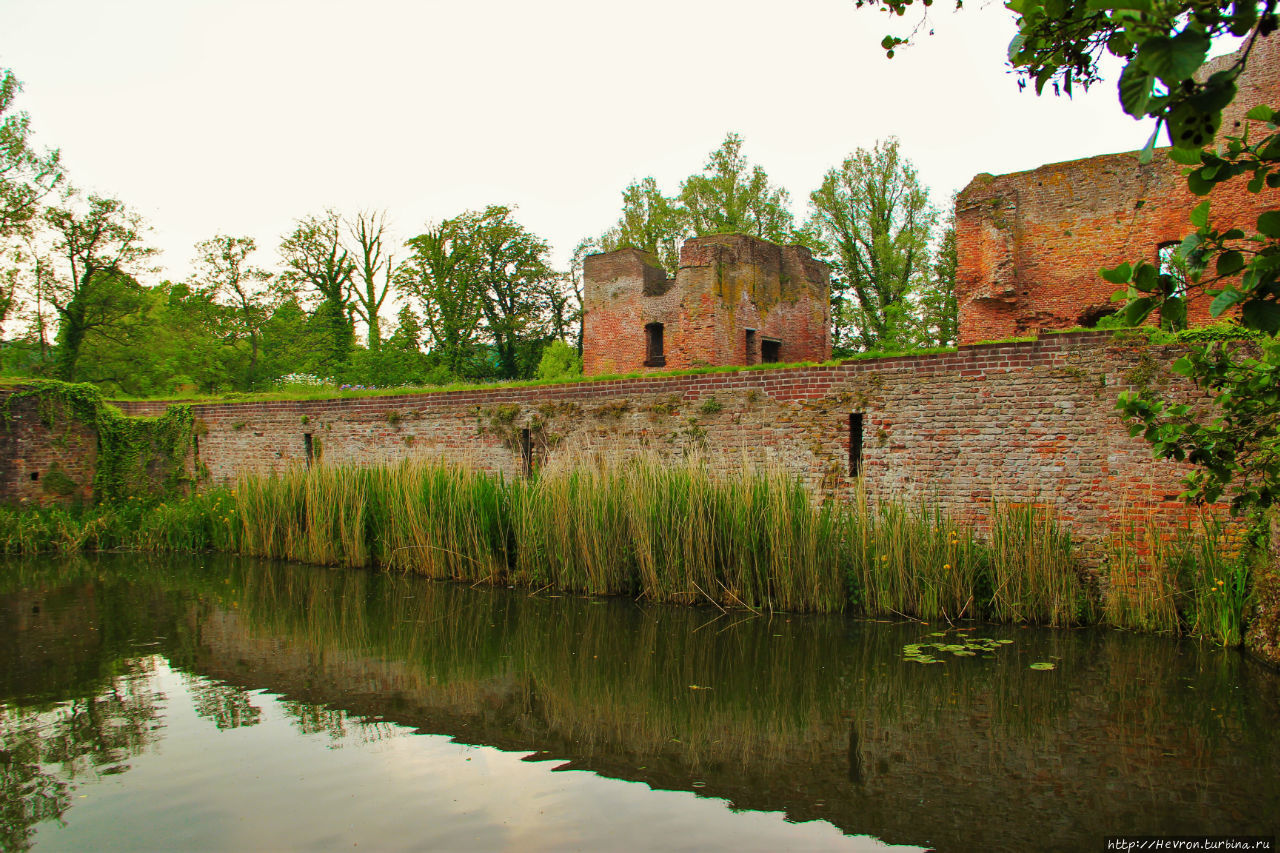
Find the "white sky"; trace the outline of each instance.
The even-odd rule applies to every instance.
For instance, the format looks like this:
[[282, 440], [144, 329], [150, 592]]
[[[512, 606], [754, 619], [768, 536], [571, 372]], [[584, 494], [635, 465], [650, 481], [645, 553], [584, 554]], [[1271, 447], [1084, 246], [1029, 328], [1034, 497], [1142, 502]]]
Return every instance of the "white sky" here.
[[148, 218], [165, 276], [179, 279], [189, 271], [192, 244], [220, 232], [256, 238], [262, 265], [274, 265], [274, 248], [296, 218], [324, 210], [386, 209], [400, 238], [415, 235], [423, 224], [491, 203], [515, 204], [520, 223], [551, 242], [562, 266], [579, 238], [606, 230], [618, 217], [622, 188], [651, 173], [670, 194], [732, 130], [745, 136], [745, 154], [790, 192], [799, 218], [823, 173], [857, 148], [895, 134], [940, 206], [978, 172], [1008, 173], [1050, 162], [1141, 147], [1150, 131], [1121, 113], [1111, 80], [1072, 100], [1021, 93], [1003, 63], [1012, 17], [995, 2], [950, 14], [938, 0], [932, 22], [938, 34], [888, 60], [879, 46], [882, 36], [911, 26], [844, 0], [653, 0], [635, 5], [586, 0], [436, 2], [432, 0], [0, 0], [0, 66], [10, 67], [26, 85], [18, 106], [30, 114], [39, 145], [60, 147], [75, 185], [121, 198]]

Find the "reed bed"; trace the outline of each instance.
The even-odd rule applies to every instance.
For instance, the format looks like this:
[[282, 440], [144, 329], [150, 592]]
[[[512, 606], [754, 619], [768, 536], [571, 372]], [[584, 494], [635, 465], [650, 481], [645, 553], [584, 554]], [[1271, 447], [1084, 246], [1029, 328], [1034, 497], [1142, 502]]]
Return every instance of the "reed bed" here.
[[1238, 645], [1249, 593], [1249, 570], [1220, 528], [1206, 522], [1168, 543], [1149, 531], [1125, 529], [1110, 557], [1100, 604], [1081, 578], [1070, 538], [1044, 506], [996, 502], [991, 508], [989, 533], [982, 542], [973, 528], [926, 502], [872, 501], [861, 491], [851, 501], [816, 504], [801, 482], [776, 466], [713, 465], [697, 457], [669, 466], [652, 456], [549, 465], [535, 478], [510, 480], [453, 463], [414, 461], [379, 467], [322, 466], [240, 478], [238, 484], [163, 503], [124, 501], [85, 509], [0, 510], [0, 553], [97, 550], [192, 551], [212, 549], [321, 565], [382, 568], [471, 583], [523, 585], [578, 593], [629, 595], [655, 601], [768, 611], [837, 611], [849, 607], [869, 615], [949, 622], [968, 619], [1061, 626], [1097, 621], [1152, 632], [1181, 632]]
[[1250, 563], [1238, 537], [1231, 535], [1222, 523], [1206, 512], [1173, 535], [1164, 534], [1152, 524], [1138, 525], [1128, 521], [1112, 542], [1108, 555], [1107, 585], [1104, 600], [1104, 619], [1114, 626], [1146, 632], [1180, 634], [1211, 640], [1227, 646], [1239, 645], [1252, 595]]

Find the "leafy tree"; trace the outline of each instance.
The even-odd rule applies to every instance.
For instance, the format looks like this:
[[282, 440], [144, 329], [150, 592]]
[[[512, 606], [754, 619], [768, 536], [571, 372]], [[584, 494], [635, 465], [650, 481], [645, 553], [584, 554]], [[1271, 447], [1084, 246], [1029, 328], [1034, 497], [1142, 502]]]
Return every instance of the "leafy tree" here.
[[129, 272], [155, 252], [140, 241], [143, 225], [140, 217], [118, 200], [90, 195], [85, 206], [52, 208], [45, 212], [45, 221], [54, 236], [51, 252], [59, 267], [41, 282], [43, 298], [56, 309], [59, 322], [55, 371], [58, 378], [68, 381], [76, 381], [78, 357], [86, 336], [92, 332], [107, 336], [132, 312], [137, 310], [140, 287]]
[[789, 195], [786, 190], [770, 184], [766, 172], [759, 166], [750, 164], [742, 153], [743, 138], [735, 133], [729, 133], [720, 147], [711, 154], [701, 174], [692, 175], [682, 183], [679, 196], [680, 212], [688, 232], [696, 236], [725, 233], [748, 234], [778, 243], [788, 242], [792, 239], [793, 218], [789, 208]]
[[958, 340], [958, 302], [956, 292], [956, 278], [958, 263], [955, 224], [955, 199], [953, 195], [951, 208], [943, 224], [942, 232], [933, 253], [931, 274], [919, 296], [918, 307], [920, 322], [920, 334], [918, 343], [923, 346], [954, 346]]
[[355, 276], [360, 282], [353, 289], [355, 313], [365, 322], [368, 329], [368, 348], [375, 352], [381, 345], [381, 326], [379, 313], [391, 291], [394, 266], [393, 256], [384, 249], [386, 218], [384, 213], [360, 213], [347, 226], [355, 245]]
[[243, 386], [252, 387], [257, 383], [262, 330], [271, 309], [270, 273], [251, 264], [248, 257], [257, 249], [253, 238], [217, 235], [211, 239], [197, 243], [194, 282], [196, 289], [211, 301], [227, 305], [232, 309], [229, 326], [232, 340], [241, 337], [248, 338], [250, 349], [249, 360]]
[[576, 351], [561, 339], [554, 339], [543, 350], [536, 375], [539, 380], [555, 380], [569, 378], [582, 375], [582, 367], [580, 357]]
[[481, 291], [472, 247], [465, 232], [457, 221], [449, 220], [407, 241], [410, 256], [396, 269], [394, 281], [399, 293], [415, 300], [422, 313], [424, 326], [429, 335], [433, 353], [455, 377], [470, 374], [468, 366], [475, 354], [483, 315]]
[[[1248, 112], [1242, 133], [1215, 141], [1225, 109], [1236, 99], [1238, 81], [1259, 43], [1280, 28], [1274, 1], [1180, 0], [1162, 4], [1131, 0], [1010, 0], [1019, 27], [1008, 53], [1022, 85], [1033, 84], [1038, 94], [1048, 85], [1069, 95], [1074, 85], [1088, 86], [1101, 80], [1101, 63], [1108, 55], [1123, 65], [1117, 85], [1121, 109], [1135, 118], [1156, 118], [1156, 127], [1142, 155], [1149, 159], [1162, 129], [1173, 147], [1168, 156], [1186, 167], [1188, 189], [1206, 197], [1220, 184], [1240, 181], [1251, 194], [1280, 188], [1280, 114], [1270, 105], [1258, 105]], [[1125, 320], [1136, 325], [1155, 311], [1165, 326], [1185, 326], [1187, 297], [1209, 296], [1214, 317], [1238, 308], [1241, 325], [1263, 336], [1253, 349], [1228, 341], [1212, 341], [1173, 365], [1211, 394], [1208, 413], [1130, 393], [1118, 401], [1135, 434], [1144, 434], [1160, 457], [1190, 461], [1199, 467], [1188, 479], [1184, 498], [1213, 501], [1231, 489], [1233, 510], [1266, 509], [1280, 500], [1280, 400], [1275, 379], [1280, 369], [1280, 210], [1270, 207], [1250, 223], [1214, 223], [1207, 200], [1193, 211], [1190, 232], [1178, 251], [1189, 272], [1186, 281], [1150, 262], [1125, 263], [1101, 273], [1107, 280], [1124, 286]], [[1245, 37], [1236, 58], [1209, 74], [1198, 74], [1215, 37]], [[856, 0], [902, 15], [914, 0]], [[887, 35], [883, 43], [890, 52], [908, 39]]]
[[603, 251], [612, 251], [622, 248], [637, 248], [654, 255], [671, 276], [677, 270], [679, 247], [685, 236], [687, 216], [678, 202], [663, 195], [651, 176], [629, 185], [623, 192], [623, 210], [617, 225], [601, 238], [600, 243]]
[[328, 376], [335, 376], [347, 367], [354, 342], [354, 333], [350, 303], [355, 265], [343, 243], [341, 219], [334, 211], [326, 211], [322, 216], [310, 216], [297, 221], [295, 230], [281, 242], [280, 252], [287, 268], [280, 281], [292, 293], [300, 297], [309, 295], [320, 300], [314, 311], [315, 327], [324, 332], [324, 355], [317, 367]]
[[929, 245], [937, 215], [911, 163], [900, 153], [898, 140], [892, 138], [877, 144], [873, 150], [861, 149], [827, 172], [820, 187], [810, 195], [811, 217], [806, 228], [825, 249], [833, 267], [833, 339], [836, 346], [855, 344], [865, 350], [899, 347], [912, 343], [918, 322], [914, 300], [924, 288], [931, 267]]
[[263, 326], [261, 361], [261, 374], [264, 378], [275, 379], [292, 374], [319, 374], [324, 372], [322, 345], [328, 337], [328, 330], [317, 331], [296, 298], [287, 296], [273, 311]]
[[477, 286], [487, 334], [495, 350], [501, 379], [528, 378], [534, 370], [546, 333], [548, 305], [546, 283], [557, 276], [548, 263], [549, 244], [514, 221], [510, 207], [490, 206], [481, 212], [466, 212], [450, 222], [468, 247], [468, 266]]
[[40, 152], [32, 147], [29, 117], [26, 113], [13, 111], [13, 103], [22, 86], [9, 69], [0, 69], [0, 238], [6, 237], [25, 226], [36, 216], [40, 201], [64, 180], [59, 151]]

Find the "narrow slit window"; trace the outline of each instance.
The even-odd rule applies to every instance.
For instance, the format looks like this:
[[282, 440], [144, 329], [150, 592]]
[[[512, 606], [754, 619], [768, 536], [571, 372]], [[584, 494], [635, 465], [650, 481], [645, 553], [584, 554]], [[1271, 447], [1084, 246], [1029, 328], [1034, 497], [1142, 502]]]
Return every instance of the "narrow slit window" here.
[[533, 460], [531, 430], [528, 428], [522, 428], [520, 434], [520, 443], [522, 471], [525, 477], [531, 477], [533, 472]]
[[863, 413], [852, 413], [849, 417], [849, 468], [851, 477], [856, 477], [860, 475], [862, 466], [863, 427]]
[[653, 322], [645, 325], [646, 345], [646, 355], [645, 366], [665, 366], [664, 345], [664, 328], [662, 323]]
[[312, 433], [305, 433], [303, 437], [304, 439], [304, 452], [306, 465], [309, 469], [314, 463], [314, 445]]
[[755, 329], [747, 329], [745, 332], [745, 365], [752, 365], [758, 363], [757, 338]]
[[781, 361], [781, 341], [776, 339], [764, 338], [761, 342], [761, 363], [777, 363]]

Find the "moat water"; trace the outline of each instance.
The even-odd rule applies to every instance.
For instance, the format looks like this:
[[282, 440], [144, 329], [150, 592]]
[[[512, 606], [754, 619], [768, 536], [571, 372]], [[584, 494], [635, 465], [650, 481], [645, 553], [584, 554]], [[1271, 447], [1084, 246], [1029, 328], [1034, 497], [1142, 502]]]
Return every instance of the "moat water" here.
[[950, 850], [1104, 849], [1106, 835], [1276, 834], [1280, 823], [1280, 676], [1238, 654], [1195, 643], [1109, 632], [884, 623], [839, 617], [767, 616], [424, 582], [415, 578], [215, 557], [193, 559], [113, 558], [0, 563], [0, 850], [46, 849], [835, 850], [903, 845]]

